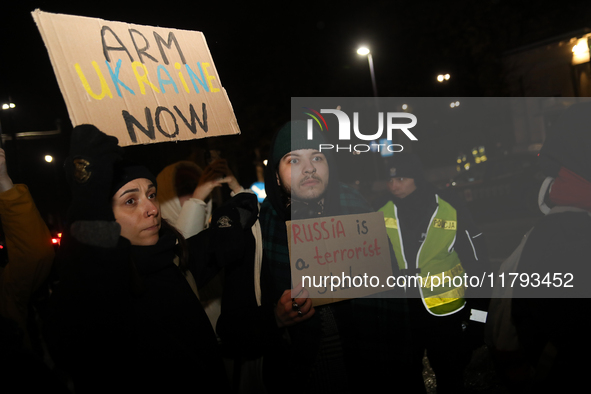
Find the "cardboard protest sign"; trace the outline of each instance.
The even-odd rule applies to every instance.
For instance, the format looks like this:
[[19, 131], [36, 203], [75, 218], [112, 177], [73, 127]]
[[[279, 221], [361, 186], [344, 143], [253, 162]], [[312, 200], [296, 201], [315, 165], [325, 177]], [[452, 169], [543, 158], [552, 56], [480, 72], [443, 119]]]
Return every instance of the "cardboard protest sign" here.
[[315, 306], [335, 302], [340, 300], [367, 296], [388, 290], [386, 279], [393, 274], [388, 240], [382, 211], [374, 213], [337, 216], [291, 221], [287, 222], [292, 280], [295, 287], [300, 283], [308, 290]]
[[73, 125], [93, 124], [106, 133], [117, 137], [121, 146], [171, 141], [177, 141], [240, 133], [232, 107], [214, 64], [203, 34], [198, 32], [114, 22], [93, 18], [46, 13], [36, 9], [32, 14], [46, 46]]

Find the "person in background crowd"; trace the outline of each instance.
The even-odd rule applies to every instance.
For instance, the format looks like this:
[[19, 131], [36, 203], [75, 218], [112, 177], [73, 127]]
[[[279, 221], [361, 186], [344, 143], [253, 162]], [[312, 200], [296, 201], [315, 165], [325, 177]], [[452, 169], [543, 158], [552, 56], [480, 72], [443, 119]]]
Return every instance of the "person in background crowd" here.
[[[371, 208], [358, 192], [339, 182], [337, 166], [332, 157], [317, 151], [322, 138], [318, 129], [314, 129], [314, 140], [306, 140], [306, 121], [293, 121], [283, 126], [275, 136], [265, 177], [266, 198], [261, 207], [260, 219], [263, 237], [263, 253], [262, 268], [244, 265], [236, 266], [236, 270], [227, 272], [221, 316], [217, 326], [220, 337], [247, 356], [264, 358], [262, 374], [265, 387], [268, 392], [299, 392], [303, 390], [309, 393], [330, 392], [348, 393], [365, 391], [376, 392], [389, 388], [393, 390], [407, 390], [411, 387], [424, 386], [422, 378], [409, 379], [406, 371], [408, 330], [404, 298], [360, 298], [314, 307], [306, 289], [302, 290], [300, 296], [292, 299], [292, 287], [297, 289], [298, 283], [292, 283], [286, 224], [287, 220], [372, 212]], [[295, 384], [286, 378], [286, 373], [294, 375]], [[392, 261], [393, 267], [397, 272], [396, 262]]]
[[80, 125], [73, 130], [69, 157], [64, 165], [72, 191], [72, 203], [69, 210], [69, 230], [64, 236], [58, 257], [60, 264], [60, 276], [49, 301], [45, 333], [50, 351], [58, 365], [71, 375], [76, 393], [98, 392], [184, 392], [192, 390], [226, 392], [229, 388], [215, 334], [197, 297], [197, 290], [219, 271], [220, 267], [239, 260], [243, 252], [240, 221], [231, 212], [223, 227], [216, 225], [187, 240], [160, 216], [156, 179], [146, 168], [123, 159], [116, 138], [108, 136], [91, 125]]
[[168, 165], [158, 174], [157, 179], [159, 186], [158, 194], [163, 218], [173, 225], [187, 237], [194, 235], [208, 227], [212, 212], [211, 192], [225, 183], [229, 186], [232, 196], [244, 190], [233, 175], [224, 159], [217, 159], [203, 170], [196, 164], [190, 161], [181, 161]]
[[[233, 175], [224, 159], [217, 159], [203, 170], [196, 164], [190, 161], [180, 161], [167, 166], [157, 175], [158, 189], [158, 197], [161, 207], [162, 218], [175, 227], [186, 238], [190, 238], [208, 227], [212, 212], [212, 205], [211, 194], [214, 188], [219, 187], [225, 183], [230, 187], [232, 196], [244, 190]], [[223, 273], [221, 272], [199, 291], [199, 298], [211, 322], [214, 329], [221, 310], [221, 304]]]
[[26, 185], [22, 184], [14, 185], [7, 172], [5, 152], [0, 148], [0, 216], [5, 237], [8, 254], [8, 264], [0, 269], [0, 314], [5, 317], [14, 320], [18, 325], [23, 334], [23, 339], [26, 346], [30, 348], [30, 340], [27, 330], [27, 318], [30, 298], [35, 291], [46, 279], [51, 269], [55, 253], [51, 240], [51, 235], [46, 225], [38, 211]]
[[[581, 382], [585, 380], [584, 370], [591, 347], [588, 341], [586, 318], [589, 293], [591, 238], [591, 103], [579, 103], [569, 107], [555, 125], [550, 129], [539, 155], [541, 167], [548, 177], [542, 186], [539, 202], [542, 212], [546, 214], [530, 233], [524, 245], [518, 265], [520, 284], [513, 287], [512, 316], [518, 339], [534, 372], [526, 392], [577, 392], [581, 390]], [[521, 279], [527, 279], [529, 285], [523, 286]]]
[[8, 259], [7, 263], [3, 262], [0, 268], [0, 365], [3, 375], [0, 391], [10, 393], [48, 390], [64, 393], [68, 391], [65, 387], [44, 363], [40, 355], [33, 352], [27, 325], [30, 300], [34, 292], [46, 279], [50, 272], [54, 257], [54, 251], [49, 230], [38, 211], [26, 185], [22, 184], [14, 185], [7, 171], [5, 151], [0, 148], [0, 217], [4, 233]]
[[[446, 276], [450, 278], [475, 275], [479, 277], [490, 268], [483, 235], [476, 226], [467, 210], [456, 197], [436, 190], [423, 178], [421, 161], [415, 154], [397, 153], [386, 163], [388, 180], [387, 202], [378, 210], [384, 213], [386, 229], [402, 275], [427, 277]], [[425, 351], [436, 376], [438, 393], [459, 393], [464, 390], [463, 373], [470, 360], [472, 347], [467, 343], [467, 336], [463, 331], [463, 325], [469, 320], [470, 308], [467, 304], [467, 294], [463, 285], [456, 286], [448, 281], [445, 286], [430, 288], [429, 282], [422, 287], [412, 287], [407, 289], [413, 337], [413, 355], [411, 361], [414, 367], [414, 374], [421, 375], [423, 370], [422, 360]], [[474, 299], [472, 303], [485, 305], [487, 301]]]

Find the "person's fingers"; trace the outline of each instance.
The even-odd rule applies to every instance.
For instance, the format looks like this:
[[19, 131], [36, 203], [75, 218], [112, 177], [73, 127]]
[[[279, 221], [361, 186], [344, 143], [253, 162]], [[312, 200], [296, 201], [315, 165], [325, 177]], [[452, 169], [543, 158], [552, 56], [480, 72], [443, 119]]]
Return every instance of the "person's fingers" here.
[[306, 299], [306, 301], [301, 304], [300, 305], [299, 307], [301, 311], [304, 315], [306, 314], [313, 308], [312, 303], [310, 299]]
[[217, 172], [213, 171], [215, 172], [204, 173], [201, 177], [199, 182], [203, 184], [203, 183], [215, 181], [217, 182], [226, 183], [228, 182], [232, 179], [228, 177], [222, 172]]
[[[306, 295], [308, 291], [304, 289], [301, 282], [300, 281], [291, 291], [291, 297], [294, 298], [298, 298], [302, 297], [303, 292], [306, 291]], [[308, 297], [309, 296], [305, 295], [304, 298]]]
[[220, 160], [210, 164], [209, 168], [212, 170], [216, 171], [221, 170], [228, 169], [228, 166], [226, 160]]
[[300, 285], [300, 290], [296, 293], [295, 292], [296, 290], [297, 292], [297, 288], [294, 288], [294, 292], [296, 294], [295, 298], [302, 301], [300, 302], [303, 302], [303, 300], [310, 298], [308, 290], [304, 288], [303, 287], [302, 289]]
[[304, 312], [302, 309], [302, 316], [300, 316], [298, 317], [299, 321], [303, 321], [307, 320], [312, 317], [315, 313], [315, 309], [313, 307], [308, 310], [310, 311]]
[[[315, 311], [307, 290], [298, 285], [293, 289], [284, 291], [277, 305], [276, 311], [277, 313], [277, 318], [281, 321], [282, 325], [289, 326], [308, 319], [314, 315]], [[298, 298], [292, 298], [292, 292], [298, 296]]]
[[228, 172], [229, 170], [227, 164], [227, 163], [224, 159], [220, 159], [213, 162], [205, 168], [204, 173], [217, 172]]
[[290, 302], [292, 297], [291, 296], [291, 290], [285, 290], [280, 298], [279, 303], [281, 304], [285, 304]]

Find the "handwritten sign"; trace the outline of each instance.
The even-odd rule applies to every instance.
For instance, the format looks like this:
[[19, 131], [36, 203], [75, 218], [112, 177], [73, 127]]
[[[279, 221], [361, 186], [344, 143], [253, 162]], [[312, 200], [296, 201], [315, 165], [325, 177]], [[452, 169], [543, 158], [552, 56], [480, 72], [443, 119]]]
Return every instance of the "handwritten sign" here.
[[93, 124], [106, 133], [117, 137], [121, 146], [193, 139], [240, 133], [233, 110], [225, 90], [222, 85], [202, 32], [154, 27], [107, 21], [100, 19], [47, 13], [36, 9], [32, 14], [47, 48], [53, 67], [73, 125]]
[[301, 220], [287, 222], [292, 280], [294, 285], [302, 284], [308, 291], [316, 306], [341, 300], [367, 296], [388, 290], [386, 279], [393, 274], [389, 245], [382, 212], [365, 214], [349, 215]]

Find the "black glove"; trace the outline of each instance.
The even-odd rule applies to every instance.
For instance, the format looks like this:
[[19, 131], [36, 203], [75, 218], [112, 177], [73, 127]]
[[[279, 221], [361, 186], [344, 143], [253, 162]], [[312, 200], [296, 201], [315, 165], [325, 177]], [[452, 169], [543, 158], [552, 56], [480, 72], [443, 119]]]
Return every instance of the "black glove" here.
[[221, 266], [225, 266], [239, 261], [248, 249], [248, 245], [254, 241], [251, 229], [258, 217], [258, 207], [256, 195], [251, 193], [239, 193], [226, 203], [213, 211], [210, 232], [210, 238], [211, 246], [215, 252], [217, 264]]
[[118, 146], [118, 138], [107, 135], [94, 126], [85, 124], [75, 127], [72, 133], [69, 157], [65, 161], [64, 167], [67, 179], [72, 192], [72, 202], [68, 211], [68, 219], [70, 223], [82, 220], [96, 220], [115, 221], [111, 204], [111, 197], [110, 193], [114, 163], [122, 159], [123, 149]]
[[257, 196], [252, 193], [242, 192], [244, 193], [239, 193], [232, 198], [229, 203], [236, 207], [240, 215], [240, 221], [241, 227], [245, 230], [250, 229], [255, 223], [258, 218], [258, 203]]

